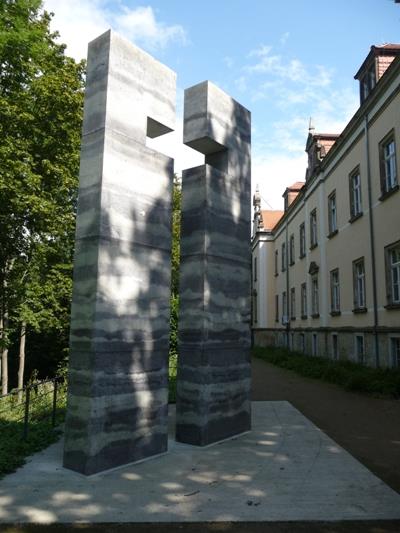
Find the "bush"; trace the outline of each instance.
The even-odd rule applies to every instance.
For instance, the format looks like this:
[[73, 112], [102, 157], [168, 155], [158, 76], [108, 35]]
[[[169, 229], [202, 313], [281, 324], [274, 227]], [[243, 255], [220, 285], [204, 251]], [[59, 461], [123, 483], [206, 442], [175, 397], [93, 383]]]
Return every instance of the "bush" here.
[[396, 369], [371, 368], [349, 361], [335, 361], [327, 358], [311, 356], [281, 348], [270, 347], [266, 348], [260, 347], [254, 347], [252, 351], [253, 355], [279, 367], [294, 371], [300, 375], [336, 384], [348, 390], [380, 396], [386, 396], [400, 398], [400, 370]]

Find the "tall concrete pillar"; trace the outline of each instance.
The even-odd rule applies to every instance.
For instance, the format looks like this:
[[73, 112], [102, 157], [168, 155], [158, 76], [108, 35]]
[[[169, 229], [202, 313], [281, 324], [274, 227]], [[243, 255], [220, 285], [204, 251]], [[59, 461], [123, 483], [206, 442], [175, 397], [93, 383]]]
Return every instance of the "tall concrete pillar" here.
[[205, 155], [205, 165], [184, 171], [182, 181], [183, 202], [182, 207], [180, 292], [180, 352], [178, 364], [177, 405], [177, 440], [196, 445], [206, 445], [250, 429], [250, 283], [251, 257], [250, 246], [251, 222], [250, 199], [251, 155], [250, 112], [210, 82], [204, 82], [185, 91], [184, 124], [184, 143]]
[[69, 392], [65, 435], [64, 466], [85, 474], [91, 474], [165, 452], [167, 448], [168, 366], [171, 224], [171, 199], [174, 160], [146, 147], [146, 136], [156, 137], [172, 130], [175, 124], [176, 74], [138, 48], [111, 32], [107, 32], [89, 44], [80, 175], [70, 345]]

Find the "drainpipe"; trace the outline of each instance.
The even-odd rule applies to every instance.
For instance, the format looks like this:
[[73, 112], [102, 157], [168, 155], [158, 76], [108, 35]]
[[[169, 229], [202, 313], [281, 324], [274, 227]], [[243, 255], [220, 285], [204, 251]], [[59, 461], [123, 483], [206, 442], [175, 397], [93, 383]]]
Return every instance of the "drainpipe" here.
[[375, 362], [377, 369], [380, 365], [379, 343], [378, 332], [378, 318], [377, 295], [376, 265], [375, 250], [374, 227], [372, 204], [372, 184], [370, 160], [369, 137], [368, 118], [368, 114], [366, 114], [364, 124], [365, 143], [367, 172], [368, 196], [369, 218], [370, 240], [372, 271], [373, 302], [373, 308], [374, 324], [373, 329], [375, 349]]
[[285, 251], [286, 259], [285, 257], [286, 267], [286, 312], [287, 321], [286, 326], [286, 333], [287, 349], [291, 348], [289, 340], [290, 336], [290, 317], [289, 315], [290, 305], [289, 282], [289, 251], [288, 244], [289, 246], [288, 231], [288, 220], [286, 220], [285, 229]]

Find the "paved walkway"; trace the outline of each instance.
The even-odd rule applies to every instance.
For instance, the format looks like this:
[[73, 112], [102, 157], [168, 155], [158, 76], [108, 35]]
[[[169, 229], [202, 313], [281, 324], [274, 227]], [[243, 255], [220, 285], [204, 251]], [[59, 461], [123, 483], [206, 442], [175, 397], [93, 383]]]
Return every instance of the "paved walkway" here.
[[253, 400], [287, 400], [310, 420], [396, 491], [400, 493], [400, 400], [379, 399], [346, 391], [337, 386], [298, 376], [294, 372], [276, 367], [258, 359], [253, 359]]
[[[86, 533], [107, 532], [161, 533], [168, 532], [295, 532], [379, 532], [400, 531], [400, 497], [337, 444], [342, 446], [400, 493], [400, 402], [374, 399], [346, 392], [335, 386], [319, 383], [255, 360], [253, 364], [253, 393], [254, 403], [254, 427], [251, 433], [205, 449], [200, 449], [171, 442], [170, 453], [155, 460], [89, 478], [61, 469], [61, 444], [55, 445], [37, 455], [23, 468], [0, 482], [0, 530], [9, 533], [43, 531], [43, 526], [8, 526], [4, 523], [21, 522], [92, 522], [75, 526]], [[72, 526], [55, 526], [54, 531], [72, 531]], [[122, 524], [112, 526], [109, 521]], [[46, 531], [53, 531], [49, 525]]]

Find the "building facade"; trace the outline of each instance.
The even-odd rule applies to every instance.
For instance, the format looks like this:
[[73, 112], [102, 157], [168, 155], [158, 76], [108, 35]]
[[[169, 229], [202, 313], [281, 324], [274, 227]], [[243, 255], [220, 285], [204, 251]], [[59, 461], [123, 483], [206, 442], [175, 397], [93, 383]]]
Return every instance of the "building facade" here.
[[286, 346], [296, 351], [338, 359], [347, 359], [373, 366], [400, 367], [400, 193], [399, 189], [400, 101], [400, 45], [374, 46], [354, 78], [360, 82], [360, 107], [340, 135], [315, 133], [311, 123], [307, 143], [308, 163], [305, 182], [296, 183], [284, 192], [284, 212], [262, 211], [258, 191], [254, 198], [254, 224], [252, 242], [253, 279], [252, 322], [255, 345]]

